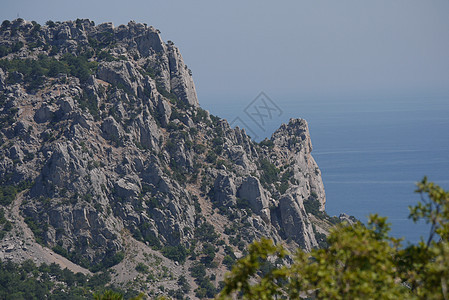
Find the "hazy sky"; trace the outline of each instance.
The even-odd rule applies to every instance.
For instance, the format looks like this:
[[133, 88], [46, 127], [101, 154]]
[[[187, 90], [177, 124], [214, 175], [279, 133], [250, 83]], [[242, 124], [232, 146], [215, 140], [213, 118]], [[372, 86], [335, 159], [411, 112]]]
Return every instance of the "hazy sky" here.
[[42, 24], [47, 20], [64, 20], [88, 17], [98, 23], [112, 21], [116, 26], [134, 20], [152, 25], [161, 30], [163, 39], [174, 41], [181, 51], [188, 66], [192, 69], [200, 101], [205, 102], [227, 96], [244, 95], [255, 96], [260, 90], [277, 97], [281, 94], [326, 97], [345, 95], [395, 94], [399, 95], [428, 94], [449, 95], [449, 0], [383, 0], [363, 1], [359, 0], [269, 1], [216, 1], [208, 0], [176, 1], [121, 1], [1, 0], [0, 18], [12, 20], [19, 16], [24, 19], [35, 20]]

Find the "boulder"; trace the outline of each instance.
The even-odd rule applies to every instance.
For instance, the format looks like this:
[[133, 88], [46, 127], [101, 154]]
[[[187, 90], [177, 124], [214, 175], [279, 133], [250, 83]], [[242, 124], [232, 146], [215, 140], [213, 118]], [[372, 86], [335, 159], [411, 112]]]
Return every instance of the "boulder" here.
[[301, 248], [307, 251], [309, 251], [314, 247], [318, 246], [313, 230], [311, 223], [303, 206], [302, 202], [299, 202], [297, 198], [292, 195], [288, 194], [282, 197], [279, 201], [279, 206], [281, 218], [281, 224], [284, 232], [287, 237], [291, 238], [300, 245]]
[[138, 96], [138, 87], [142, 87], [141, 81], [142, 75], [139, 73], [137, 71], [130, 62], [124, 61], [113, 61], [111, 62], [104, 62], [99, 65], [97, 72], [97, 76], [98, 78], [114, 85], [120, 86], [124, 88], [126, 92], [134, 93], [133, 94]]
[[234, 206], [236, 203], [236, 187], [234, 183], [232, 178], [228, 176], [225, 172], [220, 172], [217, 177], [214, 183], [214, 199], [218, 202], [220, 206]]
[[124, 200], [128, 200], [129, 201], [130, 199], [138, 197], [138, 196], [140, 192], [140, 188], [135, 178], [122, 178], [117, 181], [115, 185], [115, 189], [116, 193], [117, 196]]
[[38, 123], [44, 123], [49, 121], [52, 120], [52, 119], [54, 115], [54, 109], [49, 107], [50, 106], [43, 104], [40, 108], [36, 110], [34, 117], [34, 120]]
[[253, 211], [257, 214], [267, 215], [267, 208], [269, 208], [269, 201], [262, 187], [258, 178], [251, 176], [247, 176], [243, 181], [238, 190], [237, 195], [241, 200], [247, 201]]
[[160, 118], [161, 123], [163, 126], [167, 126], [168, 122], [169, 124], [171, 114], [172, 112], [171, 108], [167, 101], [162, 98], [163, 97], [158, 97], [158, 105], [157, 107]]
[[112, 117], [107, 117], [102, 124], [101, 128], [103, 133], [105, 137], [106, 138], [110, 140], [119, 141], [121, 140], [124, 134], [124, 132], [119, 123]]

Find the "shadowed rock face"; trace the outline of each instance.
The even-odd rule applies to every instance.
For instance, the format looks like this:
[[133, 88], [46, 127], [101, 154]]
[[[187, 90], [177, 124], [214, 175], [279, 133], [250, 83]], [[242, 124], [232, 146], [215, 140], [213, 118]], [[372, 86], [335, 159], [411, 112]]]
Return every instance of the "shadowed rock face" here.
[[254, 212], [260, 214], [262, 210], [269, 207], [269, 203], [264, 191], [258, 179], [252, 176], [248, 176], [248, 177], [244, 179], [239, 189], [237, 194], [240, 198], [248, 201], [250, 206]]
[[[74, 262], [89, 266], [104, 263], [106, 258], [126, 249], [122, 237], [129, 234], [156, 249], [167, 246], [201, 247], [202, 243], [239, 238], [243, 245], [263, 236], [271, 237], [277, 242], [288, 241], [292, 247], [299, 246], [307, 250], [317, 246], [314, 227], [325, 231], [329, 223], [326, 214], [311, 218], [309, 207], [317, 207], [318, 212], [324, 210], [325, 194], [319, 170], [311, 154], [312, 149], [307, 123], [301, 119], [292, 119], [272, 134], [271, 143], [259, 144], [252, 141], [243, 130], [231, 128], [227, 121], [211, 115], [199, 107], [191, 72], [186, 66], [178, 49], [171, 43], [164, 43], [155, 28], [133, 22], [115, 27], [110, 23], [95, 25], [90, 20], [76, 20], [37, 28], [31, 22], [15, 21], [0, 31], [0, 45], [11, 47], [21, 41], [24, 46], [2, 58], [13, 61], [27, 59], [39, 62], [44, 70], [41, 75], [30, 75], [23, 69], [5, 66], [0, 69], [0, 116], [2, 121], [0, 131], [0, 174], [2, 186], [15, 185], [28, 181], [32, 183], [22, 207], [26, 220], [40, 229], [34, 231], [47, 247], [63, 247]], [[197, 230], [210, 223], [217, 236], [205, 237]], [[57, 61], [64, 65], [54, 72], [49, 71], [57, 66]], [[224, 228], [235, 228], [235, 233], [225, 233]], [[52, 68], [44, 57], [55, 64]], [[37, 77], [39, 81], [30, 85]]]

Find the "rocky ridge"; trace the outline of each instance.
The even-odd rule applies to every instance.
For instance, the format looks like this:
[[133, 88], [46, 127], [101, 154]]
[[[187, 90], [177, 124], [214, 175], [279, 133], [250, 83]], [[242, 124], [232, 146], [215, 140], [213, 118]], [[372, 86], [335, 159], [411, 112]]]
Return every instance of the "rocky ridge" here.
[[[292, 119], [274, 132], [271, 138], [259, 143], [253, 142], [243, 129], [231, 128], [227, 121], [211, 115], [199, 106], [191, 73], [173, 42], [163, 42], [157, 28], [133, 22], [115, 27], [110, 22], [96, 26], [89, 20], [48, 22], [45, 26], [19, 19], [3, 23], [0, 30], [0, 149], [1, 207], [9, 212], [19, 191], [23, 201], [19, 209], [37, 242], [91, 272], [120, 269], [115, 281], [123, 284], [142, 275], [133, 268], [140, 262], [157, 269], [148, 258], [162, 254], [171, 259], [160, 258], [173, 275], [157, 279], [158, 284], [175, 287], [176, 278], [184, 274], [192, 286], [202, 288], [187, 270], [199, 262], [206, 266], [206, 274], [214, 274], [217, 281], [222, 278], [228, 264], [243, 254], [246, 245], [255, 239], [266, 236], [291, 248], [300, 247], [307, 251], [323, 244], [329, 227], [338, 220], [325, 214], [325, 194], [320, 171], [311, 154], [312, 148], [307, 122], [301, 119]], [[14, 259], [13, 251], [6, 251], [9, 240], [1, 241], [3, 257]], [[153, 287], [146, 279], [136, 289], [148, 291]], [[20, 228], [12, 219], [15, 230], [5, 232], [5, 239]]]

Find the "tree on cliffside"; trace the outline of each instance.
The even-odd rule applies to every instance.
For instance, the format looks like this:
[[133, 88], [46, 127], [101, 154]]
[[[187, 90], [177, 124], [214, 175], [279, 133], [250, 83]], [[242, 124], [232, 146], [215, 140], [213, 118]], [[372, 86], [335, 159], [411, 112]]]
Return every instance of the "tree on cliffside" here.
[[328, 238], [328, 248], [312, 250], [309, 254], [300, 250], [295, 254], [288, 253], [282, 246], [273, 244], [271, 240], [263, 239], [250, 245], [248, 255], [237, 262], [225, 280], [225, 286], [220, 295], [220, 299], [229, 299], [236, 293], [245, 299], [270, 299], [280, 296], [291, 298], [310, 297], [317, 299], [449, 299], [449, 192], [424, 178], [417, 186], [416, 192], [421, 194], [422, 200], [417, 206], [410, 208], [410, 216], [415, 222], [422, 219], [431, 224], [430, 236], [426, 242], [422, 241], [416, 245], [401, 246], [400, 240], [389, 236], [389, 225], [384, 218], [375, 215], [371, 216], [367, 226], [359, 222], [352, 226], [340, 225], [333, 229]]

